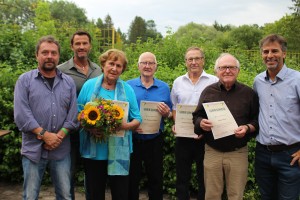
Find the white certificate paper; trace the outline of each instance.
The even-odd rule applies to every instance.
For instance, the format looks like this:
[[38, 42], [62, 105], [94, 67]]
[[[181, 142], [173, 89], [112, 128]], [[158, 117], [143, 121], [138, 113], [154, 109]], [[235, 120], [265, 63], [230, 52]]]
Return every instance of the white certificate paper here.
[[195, 110], [197, 106], [195, 105], [191, 105], [177, 104], [176, 107], [175, 127], [176, 135], [174, 136], [179, 137], [184, 137], [193, 138], [198, 137], [194, 132], [194, 125], [192, 119], [193, 118], [192, 114]]
[[[123, 122], [127, 122], [128, 118], [129, 108], [129, 102], [120, 101], [114, 100], [112, 100], [113, 103], [119, 106], [123, 109], [124, 113]], [[114, 133], [112, 136], [119, 137], [124, 137], [125, 133], [125, 130], [119, 130], [121, 131], [117, 131], [115, 135]]]
[[145, 101], [141, 101], [140, 104], [140, 113], [142, 118], [142, 122], [140, 126], [141, 129], [142, 127], [143, 133], [141, 134], [152, 134], [157, 133], [159, 132], [160, 124], [162, 116], [161, 115], [158, 111], [157, 107], [160, 102]]
[[203, 103], [204, 108], [206, 112], [208, 118], [212, 123], [213, 127], [212, 128], [212, 132], [215, 140], [216, 139], [217, 139], [225, 137], [234, 134], [234, 128], [235, 130], [238, 126], [235, 120], [227, 106], [225, 102], [221, 101], [219, 102]]

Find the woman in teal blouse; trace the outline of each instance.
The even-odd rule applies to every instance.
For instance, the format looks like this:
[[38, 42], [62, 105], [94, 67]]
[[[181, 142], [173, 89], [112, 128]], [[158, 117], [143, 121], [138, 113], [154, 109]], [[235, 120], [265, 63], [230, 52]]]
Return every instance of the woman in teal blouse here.
[[123, 52], [115, 49], [111, 49], [104, 53], [99, 58], [103, 74], [98, 77], [89, 80], [84, 84], [78, 97], [78, 108], [79, 112], [83, 110], [83, 106], [88, 102], [92, 101], [96, 98], [101, 98], [129, 102], [128, 122], [121, 125], [121, 129], [125, 131], [125, 137], [115, 137], [111, 136], [104, 142], [97, 142], [82, 128], [80, 132], [80, 150], [84, 165], [85, 177], [85, 183], [89, 200], [105, 200], [105, 191], [107, 178], [109, 178], [111, 192], [113, 200], [126, 200], [128, 196], [129, 167], [130, 155], [132, 151], [132, 133], [131, 131], [138, 127], [142, 120], [139, 111], [134, 90], [125, 82], [118, 77], [125, 71], [127, 64], [127, 58]]

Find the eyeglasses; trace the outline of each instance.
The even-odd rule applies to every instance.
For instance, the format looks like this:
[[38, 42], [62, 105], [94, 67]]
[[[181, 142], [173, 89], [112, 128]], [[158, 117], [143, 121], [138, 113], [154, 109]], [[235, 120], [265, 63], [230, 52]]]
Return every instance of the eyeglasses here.
[[228, 69], [231, 71], [235, 71], [239, 68], [236, 66], [221, 66], [216, 68], [220, 71], [226, 71]]
[[189, 58], [187, 58], [186, 61], [188, 61], [190, 63], [194, 62], [192, 61], [195, 60], [195, 62], [199, 62], [199, 61], [204, 59], [204, 57], [193, 57], [195, 58], [191, 57]]
[[139, 62], [139, 64], [143, 66], [148, 66], [146, 65], [150, 66], [153, 66], [157, 63], [153, 62]]

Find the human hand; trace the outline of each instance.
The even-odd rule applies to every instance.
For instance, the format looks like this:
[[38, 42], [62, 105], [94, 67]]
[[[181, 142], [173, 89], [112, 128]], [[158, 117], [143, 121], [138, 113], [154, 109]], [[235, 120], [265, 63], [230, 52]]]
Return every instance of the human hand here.
[[246, 134], [248, 130], [248, 127], [244, 125], [239, 126], [238, 128], [234, 130], [235, 136], [235, 137], [239, 138], [243, 138]]
[[50, 151], [55, 149], [56, 148], [52, 148], [50, 145], [44, 144], [43, 145], [44, 149], [49, 150]]
[[200, 135], [196, 135], [198, 136], [194, 137], [194, 139], [199, 140], [203, 138], [205, 136], [202, 134]]
[[298, 162], [299, 168], [300, 166], [300, 150], [299, 150], [293, 154], [292, 155], [293, 158], [290, 164], [291, 166], [295, 164], [297, 160]]
[[136, 132], [140, 134], [143, 133], [143, 129], [141, 128], [140, 127], [140, 126], [134, 130]]
[[103, 136], [103, 130], [102, 130], [99, 128], [89, 128], [85, 130], [89, 131], [88, 132], [97, 138], [102, 138]]
[[202, 119], [200, 122], [200, 127], [205, 131], [211, 131], [211, 129], [213, 126], [210, 120], [206, 119]]
[[62, 143], [63, 137], [64, 136], [58, 135], [58, 134], [46, 131], [44, 134], [44, 136], [42, 138], [46, 145], [49, 150], [52, 150], [56, 148]]
[[173, 135], [176, 135], [175, 125], [176, 124], [172, 125], [172, 131]]
[[158, 104], [157, 108], [159, 113], [164, 117], [168, 117], [171, 111], [168, 105], [163, 102], [162, 102]]

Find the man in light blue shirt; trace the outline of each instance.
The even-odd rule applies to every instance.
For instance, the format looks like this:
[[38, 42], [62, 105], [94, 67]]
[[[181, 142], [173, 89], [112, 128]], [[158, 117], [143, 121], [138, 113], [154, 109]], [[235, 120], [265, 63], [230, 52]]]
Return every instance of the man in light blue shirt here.
[[287, 67], [284, 62], [286, 57], [287, 43], [285, 39], [281, 36], [274, 34], [268, 36], [261, 40], [260, 45], [261, 53], [263, 61], [266, 66], [267, 70], [258, 75], [254, 81], [254, 90], [258, 93], [260, 106], [259, 119], [259, 133], [257, 138], [255, 166], [256, 178], [261, 196], [261, 200], [276, 200], [291, 199], [298, 200], [300, 192], [300, 73]]

